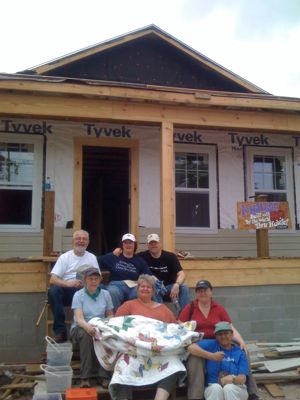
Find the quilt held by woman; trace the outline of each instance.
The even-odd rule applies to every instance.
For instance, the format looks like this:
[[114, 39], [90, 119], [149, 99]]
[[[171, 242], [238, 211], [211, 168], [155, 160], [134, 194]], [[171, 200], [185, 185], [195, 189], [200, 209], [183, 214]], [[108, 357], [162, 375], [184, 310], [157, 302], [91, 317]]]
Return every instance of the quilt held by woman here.
[[106, 319], [94, 318], [88, 322], [97, 327], [97, 334], [94, 343], [95, 352], [100, 363], [105, 369], [114, 371], [110, 385], [121, 384], [137, 386], [142, 386], [152, 384], [176, 372], [182, 371], [185, 372], [185, 368], [182, 362], [186, 357], [187, 354], [185, 348], [194, 341], [200, 339], [202, 335], [190, 329], [195, 328], [190, 322], [184, 325], [176, 324], [168, 324], [154, 319], [132, 315], [130, 316], [115, 317]]

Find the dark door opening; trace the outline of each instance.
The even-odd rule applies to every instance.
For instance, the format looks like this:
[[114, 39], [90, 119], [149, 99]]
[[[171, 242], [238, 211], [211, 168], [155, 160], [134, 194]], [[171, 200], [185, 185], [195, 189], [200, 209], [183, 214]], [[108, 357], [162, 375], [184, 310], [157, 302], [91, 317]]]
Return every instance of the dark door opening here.
[[113, 148], [105, 147], [83, 146], [82, 197], [82, 228], [86, 230], [90, 233], [90, 244], [88, 250], [97, 255], [104, 254], [111, 251], [118, 246], [121, 235], [129, 231], [129, 149], [125, 148]]

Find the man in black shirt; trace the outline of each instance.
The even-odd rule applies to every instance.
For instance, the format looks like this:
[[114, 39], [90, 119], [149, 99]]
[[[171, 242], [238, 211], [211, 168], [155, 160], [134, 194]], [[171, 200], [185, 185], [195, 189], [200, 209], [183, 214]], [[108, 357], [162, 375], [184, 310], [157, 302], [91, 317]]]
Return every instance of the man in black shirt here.
[[147, 240], [148, 250], [139, 253], [138, 255], [144, 259], [149, 267], [150, 270], [155, 277], [164, 284], [167, 293], [163, 296], [156, 296], [156, 300], [161, 302], [166, 301], [172, 301], [175, 305], [177, 302], [179, 310], [183, 309], [186, 304], [190, 303], [189, 288], [185, 285], [183, 283], [185, 279], [185, 274], [176, 255], [174, 253], [163, 250], [162, 249], [159, 236], [154, 233], [147, 235]]

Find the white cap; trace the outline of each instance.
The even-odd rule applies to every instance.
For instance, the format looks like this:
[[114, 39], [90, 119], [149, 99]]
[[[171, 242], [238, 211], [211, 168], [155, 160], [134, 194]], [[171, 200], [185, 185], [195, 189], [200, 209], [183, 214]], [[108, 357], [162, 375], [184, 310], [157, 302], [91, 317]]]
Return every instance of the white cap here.
[[127, 233], [123, 235], [122, 238], [122, 242], [126, 240], [130, 240], [134, 242], [136, 242], [136, 239], [134, 235], [130, 233]]
[[150, 234], [147, 237], [147, 243], [150, 243], [151, 241], [160, 242], [160, 238], [159, 235], [158, 235], [154, 233]]

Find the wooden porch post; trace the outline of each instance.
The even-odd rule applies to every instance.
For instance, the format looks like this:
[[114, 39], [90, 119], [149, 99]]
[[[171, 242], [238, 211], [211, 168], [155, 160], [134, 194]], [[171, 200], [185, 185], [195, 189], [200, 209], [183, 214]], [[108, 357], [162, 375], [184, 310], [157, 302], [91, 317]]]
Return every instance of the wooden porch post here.
[[161, 239], [164, 250], [175, 252], [174, 221], [174, 204], [175, 206], [174, 197], [174, 155], [173, 132], [173, 123], [169, 122], [163, 122], [161, 126], [161, 184], [160, 188], [161, 198], [161, 205], [160, 207], [161, 213], [160, 217], [161, 221]]
[[53, 247], [54, 221], [55, 194], [55, 192], [53, 191], [45, 191], [44, 212], [44, 224], [43, 247], [43, 255], [46, 256], [52, 255]]
[[[257, 253], [257, 257], [269, 257], [269, 244], [268, 233], [268, 229], [256, 229], [256, 235]], [[258, 202], [266, 202], [267, 200], [267, 195], [258, 195], [256, 196], [255, 197], [255, 201]]]

